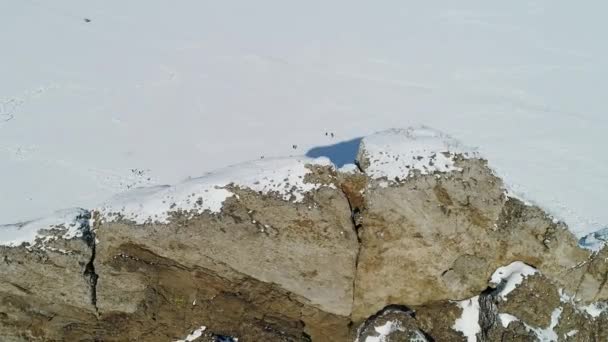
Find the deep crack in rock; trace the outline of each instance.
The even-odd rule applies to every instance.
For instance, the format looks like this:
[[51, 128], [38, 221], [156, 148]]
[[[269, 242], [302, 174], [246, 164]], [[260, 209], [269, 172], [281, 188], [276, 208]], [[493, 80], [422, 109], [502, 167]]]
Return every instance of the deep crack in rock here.
[[[345, 197], [347, 201], [350, 211], [350, 215], [352, 226], [353, 232], [355, 233], [357, 241], [357, 250], [355, 258], [355, 265], [353, 281], [352, 290], [353, 296], [352, 300], [353, 306], [355, 302], [356, 290], [356, 276], [358, 268], [359, 257], [361, 250], [362, 245], [361, 240], [359, 234], [359, 230], [362, 226], [360, 222], [360, 208], [354, 207], [353, 202], [350, 197], [348, 192], [341, 186], [341, 190]], [[355, 322], [351, 321], [351, 325]], [[358, 166], [358, 162], [356, 165]]]
[[478, 299], [480, 311], [479, 312], [479, 323], [481, 331], [478, 336], [480, 342], [490, 341], [490, 331], [495, 325], [498, 319], [498, 309], [496, 303], [496, 297], [504, 286], [503, 282], [496, 288], [489, 287], [480, 294]]
[[83, 230], [83, 238], [88, 246], [91, 250], [91, 257], [89, 261], [85, 266], [84, 270], [83, 275], [89, 286], [90, 300], [91, 303], [95, 309], [96, 313], [98, 312], [97, 301], [97, 284], [99, 276], [95, 271], [95, 267], [94, 263], [96, 254], [96, 237], [89, 222], [92, 214], [88, 213], [88, 217], [84, 217]]

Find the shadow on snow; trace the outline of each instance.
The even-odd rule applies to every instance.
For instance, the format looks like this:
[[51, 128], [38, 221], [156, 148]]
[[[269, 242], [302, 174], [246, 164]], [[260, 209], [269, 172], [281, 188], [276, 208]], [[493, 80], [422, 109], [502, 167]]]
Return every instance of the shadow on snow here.
[[309, 150], [306, 154], [307, 157], [315, 158], [320, 157], [327, 157], [339, 168], [345, 165], [354, 163], [359, 147], [362, 138], [360, 137], [350, 140], [341, 142], [331, 145], [315, 147]]

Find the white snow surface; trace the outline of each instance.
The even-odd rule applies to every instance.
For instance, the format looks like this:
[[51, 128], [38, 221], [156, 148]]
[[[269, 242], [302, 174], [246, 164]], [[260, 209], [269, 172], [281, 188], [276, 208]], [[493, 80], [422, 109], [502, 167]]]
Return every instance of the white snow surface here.
[[575, 295], [572, 295], [566, 292], [563, 288], [559, 288], [558, 291], [558, 293], [560, 297], [560, 302], [565, 303], [570, 303], [575, 304], [574, 298], [575, 300]]
[[[43, 244], [49, 240], [58, 238], [69, 239], [80, 237], [83, 235], [82, 228], [85, 226], [88, 215], [87, 211], [83, 209], [75, 208], [55, 212], [54, 214], [43, 218], [17, 224], [0, 225], [0, 246], [6, 246], [13, 247], [28, 243], [33, 246], [39, 242]], [[52, 229], [58, 230], [58, 234], [44, 234], [44, 230], [50, 230]]]
[[565, 221], [579, 237], [607, 226], [608, 154], [604, 152], [608, 122], [605, 91], [608, 87], [608, 45], [602, 43], [608, 24], [604, 17], [608, 7], [605, 1], [578, 2], [545, 0], [429, 2], [411, 1], [363, 2], [314, 0], [296, 3], [274, 0], [229, 2], [136, 0], [130, 1], [25, 0], [0, 2], [0, 40], [4, 52], [0, 57], [0, 223], [11, 223], [47, 215], [59, 208], [79, 207], [90, 208], [117, 193], [139, 186], [173, 184], [243, 160], [303, 154], [310, 148], [335, 144], [384, 129], [426, 124], [478, 148], [517, 194], [547, 209], [554, 216]]
[[608, 310], [608, 303], [604, 302], [596, 302], [585, 306], [581, 306], [580, 309], [584, 311], [592, 317], [595, 318], [599, 317], [602, 313]]
[[500, 267], [493, 273], [490, 279], [490, 283], [497, 285], [501, 284], [502, 288], [498, 295], [504, 300], [507, 300], [507, 295], [511, 292], [528, 276], [538, 273], [536, 269], [520, 261], [516, 261], [506, 266]]
[[467, 338], [467, 342], [476, 342], [477, 340], [476, 334], [481, 332], [481, 328], [479, 324], [479, 315], [480, 311], [479, 300], [479, 296], [476, 296], [469, 299], [458, 302], [458, 306], [462, 309], [461, 317], [457, 319], [452, 327], [452, 329], [460, 332]]
[[364, 342], [385, 342], [389, 334], [390, 334], [396, 331], [403, 331], [403, 329], [398, 321], [388, 321], [383, 325], [374, 327], [374, 329], [378, 335], [376, 336], [367, 336]]
[[511, 322], [518, 321], [520, 320], [515, 316], [507, 313], [501, 313], [498, 315], [502, 326], [505, 328], [507, 328]]
[[181, 340], [177, 340], [174, 342], [191, 342], [196, 340], [201, 337], [203, 333], [206, 329], [206, 326], [201, 326], [193, 331], [183, 339]]
[[405, 129], [393, 129], [377, 133], [363, 138], [361, 143], [365, 153], [364, 158], [368, 158], [370, 165], [364, 170], [372, 179], [385, 178], [390, 181], [407, 178], [416, 170], [422, 174], [428, 174], [436, 172], [446, 172], [458, 170], [453, 159], [457, 153], [471, 158], [476, 155], [473, 150], [462, 146], [459, 142], [443, 133], [424, 126]]
[[173, 186], [167, 186], [140, 188], [118, 195], [97, 208], [105, 221], [112, 221], [120, 217], [139, 224], [155, 222], [167, 223], [172, 212], [183, 211], [194, 213], [201, 213], [205, 211], [215, 213], [220, 211], [226, 198], [233, 196], [230, 186], [250, 189], [265, 194], [272, 193], [286, 200], [297, 202], [302, 201], [306, 192], [320, 188], [320, 184], [305, 182], [305, 177], [310, 172], [309, 165], [331, 166], [329, 159], [322, 157], [314, 159], [303, 157], [267, 159], [240, 164], [218, 170], [201, 177], [188, 180]]

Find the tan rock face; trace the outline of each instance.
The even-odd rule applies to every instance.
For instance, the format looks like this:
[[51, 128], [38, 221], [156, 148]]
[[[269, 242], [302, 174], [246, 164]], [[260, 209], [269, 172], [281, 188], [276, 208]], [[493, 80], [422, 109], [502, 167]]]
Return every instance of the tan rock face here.
[[[257, 294], [258, 300], [270, 306], [269, 313], [276, 315], [285, 315], [296, 322], [311, 335], [324, 336], [323, 328], [314, 334], [315, 329], [327, 325], [333, 334], [338, 333], [333, 325], [342, 321], [342, 336], [348, 333], [347, 321], [351, 311], [357, 239], [352, 227], [347, 200], [341, 192], [334, 189], [325, 188], [314, 193], [303, 203], [293, 204], [268, 196], [260, 196], [247, 191], [240, 191], [237, 197], [230, 198], [219, 215], [204, 214], [192, 219], [182, 220], [179, 216], [169, 225], [134, 226], [126, 223], [114, 223], [102, 224], [97, 227], [98, 246], [95, 264], [99, 274], [110, 273], [112, 277], [100, 277], [98, 284], [98, 306], [101, 313], [116, 311], [136, 313], [148, 299], [151, 284], [159, 282], [159, 286], [169, 286], [176, 281], [174, 276], [161, 280], [150, 280], [158, 271], [142, 271], [142, 252], [179, 264], [179, 268], [192, 269], [186, 275], [191, 278], [190, 272], [209, 273], [222, 278], [224, 283], [239, 288], [243, 282], [255, 281], [270, 287], [263, 293]], [[189, 303], [213, 299], [221, 290], [202, 295], [200, 287], [190, 284], [179, 290], [180, 302]], [[281, 304], [275, 297], [288, 295], [290, 299]], [[256, 301], [255, 290], [250, 296]], [[201, 317], [200, 322], [210, 325]], [[136, 256], [132, 250], [140, 250]]]
[[[485, 289], [490, 276], [495, 269], [517, 260], [523, 261], [538, 268], [544, 273], [556, 276], [588, 259], [589, 253], [580, 249], [572, 235], [535, 207], [526, 206], [519, 201], [505, 196], [502, 182], [492, 172], [482, 159], [459, 160], [461, 170], [443, 174], [417, 175], [387, 187], [384, 180], [373, 180], [365, 194], [365, 204], [361, 211], [362, 227], [359, 231], [362, 246], [358, 264], [353, 319], [360, 319], [370, 315], [391, 303], [407, 303], [411, 305], [422, 305], [428, 302], [469, 298]], [[574, 289], [577, 285], [569, 279], [559, 279], [567, 289]]]
[[94, 294], [94, 275], [90, 269], [93, 258], [93, 241], [87, 224], [80, 227], [85, 235], [78, 238], [66, 240], [61, 238], [55, 229], [50, 229], [43, 234], [51, 239], [43, 244], [38, 241], [34, 244], [28, 244], [17, 247], [0, 246], [0, 335], [3, 341], [60, 340], [64, 338], [65, 332], [71, 325], [95, 319]]
[[[99, 239], [107, 243], [100, 243], [96, 265], [102, 271], [106, 261], [120, 256], [120, 251], [115, 249], [120, 244], [129, 243], [137, 245], [165, 258], [178, 261], [188, 267], [199, 266], [218, 272], [225, 273], [227, 269], [250, 276], [265, 282], [276, 284], [290, 292], [307, 298], [311, 304], [331, 313], [348, 316], [351, 310], [353, 277], [357, 247], [356, 235], [353, 231], [347, 202], [342, 193], [335, 190], [326, 189], [318, 192], [306, 203], [294, 205], [268, 197], [262, 199], [252, 193], [241, 192], [238, 199], [231, 198], [220, 215], [201, 215], [194, 219], [182, 221], [178, 219], [173, 224], [165, 225], [132, 227], [123, 223], [101, 224], [97, 230]], [[123, 305], [121, 299], [115, 303], [100, 300], [99, 307], [103, 310], [114, 310]], [[115, 284], [106, 284], [102, 278], [98, 284], [101, 298], [107, 289], [115, 292]], [[117, 283], [125, 283], [117, 278]]]
[[[132, 299], [124, 299], [138, 304], [133, 313], [120, 310], [108, 310], [107, 305], [100, 307], [100, 320], [107, 329], [97, 336], [105, 339], [121, 340], [125, 337], [139, 340], [166, 341], [185, 336], [187, 332], [198, 326], [206, 326], [208, 331], [218, 334], [238, 337], [240, 341], [307, 341], [311, 335], [318, 341], [333, 335], [345, 340], [348, 333], [348, 318], [327, 313], [310, 305], [304, 304], [305, 300], [275, 285], [232, 271], [221, 273], [199, 266], [190, 267], [160, 256], [137, 245], [127, 243], [117, 246], [120, 257], [105, 260], [101, 270], [110, 274], [114, 273], [126, 283], [135, 280], [144, 288], [140, 293], [132, 294]], [[120, 292], [99, 286], [98, 304], [114, 302], [113, 294]]]
[[[535, 341], [540, 334], [554, 334], [559, 341], [606, 341], [607, 298], [608, 248], [594, 254], [578, 247], [577, 241], [562, 223], [556, 223], [540, 209], [505, 195], [503, 184], [482, 159], [456, 156], [452, 163], [447, 156], [423, 158], [415, 162], [444, 160], [446, 172], [436, 165], [431, 173], [413, 169], [406, 177], [388, 179], [364, 173], [389, 159], [367, 158], [363, 148], [359, 163], [364, 172], [340, 173], [327, 166], [313, 166], [304, 181], [322, 185], [304, 194], [304, 200], [295, 202], [272, 192], [256, 192], [245, 187], [232, 187], [219, 212], [173, 212], [169, 223], [141, 224], [125, 221], [108, 222], [98, 211], [82, 228], [86, 234], [68, 237], [60, 234], [42, 244], [0, 247], [0, 336], [2, 341], [92, 340], [115, 341], [168, 341], [182, 339], [199, 329], [198, 341], [218, 341], [229, 335], [242, 341], [361, 341], [383, 337], [385, 341], [465, 341], [469, 332], [478, 341]], [[532, 275], [507, 278], [498, 283], [489, 282], [495, 270], [518, 260], [535, 269]], [[463, 299], [473, 304], [465, 315]], [[509, 286], [511, 293], [500, 295]]]

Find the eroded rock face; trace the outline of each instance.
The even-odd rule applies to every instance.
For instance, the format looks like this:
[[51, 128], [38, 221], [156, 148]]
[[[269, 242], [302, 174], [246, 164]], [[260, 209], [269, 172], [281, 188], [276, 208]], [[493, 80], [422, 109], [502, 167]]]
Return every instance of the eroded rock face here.
[[[30, 241], [16, 246], [0, 246], [0, 335], [4, 341], [20, 340], [53, 339], [60, 340], [64, 338], [66, 329], [79, 322], [95, 319], [95, 283], [96, 277], [92, 268], [92, 262], [94, 255], [94, 241], [88, 222], [90, 215], [86, 210], [74, 210], [63, 213], [73, 218], [70, 222], [55, 224], [52, 220], [41, 224], [37, 236]], [[34, 221], [17, 226], [7, 226], [1, 227], [15, 241], [23, 238], [23, 233], [33, 226], [37, 228], [38, 222]]]
[[564, 294], [564, 290], [558, 287], [542, 274], [538, 273], [524, 278], [521, 284], [506, 296], [496, 296], [498, 290], [487, 292], [483, 300], [491, 304], [494, 320], [488, 322], [477, 337], [483, 341], [508, 341], [513, 340], [520, 341], [602, 341], [608, 338], [605, 327], [608, 317], [605, 312], [595, 312]]
[[[97, 228], [98, 245], [95, 263], [99, 274], [111, 273], [113, 277], [100, 277], [98, 284], [98, 306], [101, 313], [116, 311], [136, 314], [142, 310], [142, 304], [159, 298], [150, 298], [150, 291], [168, 292], [159, 305], [174, 306], [179, 302], [181, 309], [222, 312], [229, 309], [216, 296], [229, 291], [235, 300], [244, 295], [245, 302], [260, 303], [261, 308], [237, 307], [239, 312], [262, 311], [265, 315], [281, 317], [302, 331], [319, 338], [335, 334], [345, 337], [348, 333], [348, 324], [352, 303], [355, 262], [358, 245], [356, 235], [352, 228], [348, 203], [343, 193], [335, 189], [325, 188], [312, 194], [304, 202], [295, 204], [279, 200], [271, 196], [260, 196], [249, 191], [238, 191], [238, 197], [229, 198], [219, 216], [203, 214], [186, 220], [177, 216], [171, 224], [133, 226], [127, 223], [101, 223]], [[215, 328], [217, 319], [207, 320], [203, 314], [197, 324]], [[244, 319], [230, 314], [225, 321]], [[159, 314], [168, 308], [156, 308]], [[169, 272], [170, 276], [158, 278]]]
[[[460, 159], [457, 163], [461, 171], [444, 174], [417, 175], [384, 187], [385, 180], [372, 180], [365, 194], [365, 204], [361, 211], [362, 227], [359, 234], [362, 246], [358, 265], [353, 318], [364, 318], [391, 303], [400, 302], [417, 305], [435, 301], [469, 298], [485, 289], [489, 277], [496, 268], [518, 260], [536, 266], [545, 274], [552, 275], [567, 289], [572, 290], [578, 286], [578, 279], [558, 276], [589, 259], [590, 253], [578, 247], [576, 238], [561, 225], [555, 223], [537, 208], [525, 205], [519, 200], [507, 197], [502, 183], [480, 159]], [[592, 295], [585, 294], [586, 299], [593, 299]]]
[[239, 182], [231, 183], [218, 174], [175, 187], [137, 191], [144, 195], [98, 210], [77, 210], [69, 227], [44, 222], [6, 227], [16, 238], [0, 246], [0, 335], [3, 341], [91, 340], [198, 341], [487, 341], [606, 341], [608, 248], [595, 253], [582, 249], [567, 228], [537, 208], [507, 195], [504, 185], [488, 166], [486, 161], [447, 137], [429, 129], [415, 130], [395, 130], [364, 140], [358, 158], [361, 171], [339, 172], [324, 162], [274, 161], [270, 165], [279, 165], [281, 173], [259, 162], [245, 168], [255, 171], [253, 175], [238, 171]]

